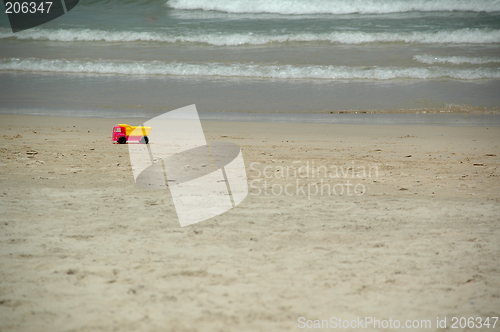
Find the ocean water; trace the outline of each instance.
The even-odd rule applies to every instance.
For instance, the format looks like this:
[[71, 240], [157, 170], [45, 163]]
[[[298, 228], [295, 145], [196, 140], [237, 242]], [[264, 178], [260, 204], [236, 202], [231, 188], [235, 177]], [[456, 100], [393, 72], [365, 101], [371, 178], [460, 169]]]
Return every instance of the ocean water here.
[[374, 109], [443, 107], [450, 104], [495, 107], [500, 105], [500, 0], [283, 0], [269, 1], [217, 0], [91, 0], [81, 2], [72, 11], [53, 21], [33, 29], [12, 34], [5, 14], [0, 14], [0, 110], [27, 109], [94, 112], [155, 112], [173, 109], [195, 103], [200, 110], [254, 110], [272, 112], [311, 110]]

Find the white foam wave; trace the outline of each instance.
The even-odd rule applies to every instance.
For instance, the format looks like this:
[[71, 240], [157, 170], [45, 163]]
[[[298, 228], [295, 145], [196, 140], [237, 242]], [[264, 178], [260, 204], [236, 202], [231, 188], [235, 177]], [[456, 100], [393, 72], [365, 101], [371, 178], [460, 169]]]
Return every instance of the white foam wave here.
[[339, 31], [328, 33], [304, 33], [273, 35], [246, 33], [228, 34], [209, 33], [205, 34], [181, 35], [171, 35], [167, 33], [154, 32], [118, 31], [109, 31], [94, 29], [60, 29], [56, 30], [42, 29], [26, 30], [15, 34], [6, 29], [0, 29], [0, 40], [9, 38], [21, 40], [44, 40], [66, 42], [134, 42], [199, 43], [220, 46], [259, 45], [274, 43], [299, 42], [324, 42], [348, 44], [378, 43], [383, 42], [388, 43], [393, 42], [432, 44], [485, 44], [500, 43], [500, 31], [488, 29], [463, 29], [451, 31], [399, 33], [373, 33], [350, 31]]
[[493, 12], [500, 11], [500, 2], [493, 0], [397, 0], [368, 1], [364, 0], [286, 0], [273, 1], [265, 0], [254, 0], [250, 1], [244, 0], [168, 0], [167, 5], [172, 8], [186, 10], [194, 10], [217, 11], [231, 13], [270, 13], [288, 15], [331, 14], [349, 14], [353, 13], [368, 14], [375, 14], [392, 13], [416, 11], [426, 12], [435, 11], [462, 11], [485, 12]]
[[288, 79], [350, 80], [430, 79], [443, 78], [448, 78], [464, 80], [491, 79], [500, 79], [500, 70], [488, 68], [466, 69], [432, 68], [432, 69], [416, 67], [410, 68], [370, 67], [326, 66], [261, 65], [236, 63], [232, 64], [209, 63], [205, 64], [169, 63], [156, 61], [150, 62], [116, 62], [104, 60], [95, 61], [63, 60], [54, 60], [30, 58], [26, 59], [11, 58], [9, 59], [0, 59], [0, 71], [75, 73], [95, 74], [144, 75], [200, 76], [205, 77], [230, 77], [253, 78]]
[[451, 56], [441, 57], [425, 54], [423, 55], [416, 55], [413, 57], [416, 61], [427, 64], [446, 63], [457, 65], [462, 64], [481, 64], [496, 63], [500, 63], [500, 57], [475, 57], [455, 56]]
[[44, 40], [66, 42], [90, 42], [94, 41], [117, 42], [157, 41], [158, 42], [177, 42], [176, 38], [154, 32], [117, 31], [109, 31], [94, 29], [59, 29], [55, 30], [43, 29], [34, 29], [22, 31], [14, 34], [7, 29], [2, 29], [0, 32], [0, 39], [12, 38], [20, 40]]

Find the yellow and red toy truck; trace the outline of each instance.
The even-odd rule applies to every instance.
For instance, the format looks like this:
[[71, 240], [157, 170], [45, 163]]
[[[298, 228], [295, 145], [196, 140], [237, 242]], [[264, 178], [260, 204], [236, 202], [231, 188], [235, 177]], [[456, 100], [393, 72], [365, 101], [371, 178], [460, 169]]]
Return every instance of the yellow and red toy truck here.
[[149, 139], [148, 137], [152, 128], [148, 126], [131, 126], [127, 124], [119, 124], [113, 127], [113, 131], [112, 140], [120, 144], [124, 144], [129, 141], [134, 142], [139, 142], [143, 144], [149, 144]]

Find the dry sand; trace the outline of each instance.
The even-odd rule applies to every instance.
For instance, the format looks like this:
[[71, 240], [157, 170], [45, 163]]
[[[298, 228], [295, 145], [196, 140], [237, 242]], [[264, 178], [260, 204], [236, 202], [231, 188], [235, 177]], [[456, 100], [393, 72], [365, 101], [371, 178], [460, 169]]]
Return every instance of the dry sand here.
[[[241, 204], [224, 214], [192, 226], [180, 228], [169, 191], [146, 190], [135, 186], [126, 145], [111, 144], [111, 127], [119, 122], [138, 124], [137, 120], [122, 120], [39, 117], [0, 115], [0, 331], [298, 331], [298, 318], [317, 319], [371, 317], [382, 319], [414, 320], [429, 319], [433, 327], [427, 331], [452, 330], [452, 317], [498, 317], [500, 312], [500, 170], [500, 128], [237, 123], [203, 122], [208, 141], [232, 141], [242, 147], [250, 183], [256, 186]], [[258, 173], [268, 165], [273, 174], [302, 167], [308, 162], [316, 167], [378, 167], [378, 176], [349, 179], [365, 187], [364, 195], [293, 195], [265, 196]], [[268, 179], [268, 191], [289, 184], [345, 184], [349, 178], [292, 177]], [[447, 318], [447, 329], [436, 328], [436, 317]]]

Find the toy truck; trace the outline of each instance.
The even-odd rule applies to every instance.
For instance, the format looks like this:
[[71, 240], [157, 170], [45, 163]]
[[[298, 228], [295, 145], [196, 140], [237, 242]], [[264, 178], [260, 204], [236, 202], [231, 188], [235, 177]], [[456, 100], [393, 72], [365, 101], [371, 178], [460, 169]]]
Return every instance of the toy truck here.
[[152, 128], [148, 126], [131, 126], [127, 124], [119, 124], [113, 127], [112, 141], [117, 142], [120, 144], [124, 144], [128, 142], [128, 141], [133, 142], [138, 142], [144, 144], [148, 144], [149, 140], [148, 136]]

